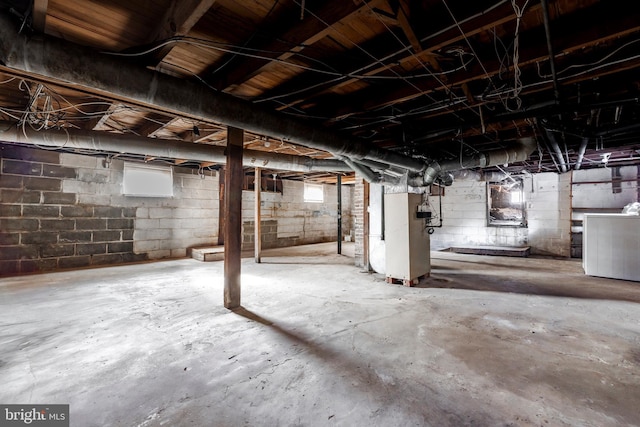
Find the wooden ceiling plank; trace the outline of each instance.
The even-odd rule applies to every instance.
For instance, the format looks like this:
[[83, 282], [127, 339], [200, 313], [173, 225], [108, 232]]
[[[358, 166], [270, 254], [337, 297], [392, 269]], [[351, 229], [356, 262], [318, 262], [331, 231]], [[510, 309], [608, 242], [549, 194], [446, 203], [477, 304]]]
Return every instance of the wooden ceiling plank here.
[[[162, 19], [149, 38], [148, 43], [153, 43], [174, 37], [187, 35], [200, 19], [212, 7], [216, 0], [174, 0], [166, 11]], [[157, 50], [154, 55], [155, 64], [156, 66], [172, 51], [172, 45], [170, 44]]]
[[[383, 58], [384, 65], [380, 65], [380, 61], [357, 64], [347, 74], [358, 74], [370, 76], [378, 75], [396, 66], [419, 60], [426, 61], [437, 71], [438, 65], [437, 61], [434, 62], [434, 54], [443, 47], [463, 41], [464, 37], [457, 26], [454, 25], [419, 40], [422, 49], [415, 53], [408, 52], [408, 49], [398, 50], [394, 47], [394, 51], [380, 52], [379, 48], [377, 58]], [[469, 19], [461, 21], [467, 31], [466, 36], [470, 37], [478, 33], [514, 20], [515, 16], [511, 4], [506, 3], [485, 14], [480, 14]], [[322, 95], [359, 82], [358, 78], [348, 78], [328, 86], [319, 86], [316, 90], [305, 93], [304, 99]], [[304, 73], [296, 80], [303, 81], [315, 78], [313, 73]], [[535, 4], [526, 9], [528, 13], [534, 13], [542, 6]], [[347, 52], [344, 58], [357, 57], [355, 48], [354, 52]], [[301, 97], [287, 103], [291, 106], [302, 102]], [[277, 96], [274, 90], [269, 96]], [[347, 63], [354, 63], [353, 59]]]
[[[267, 43], [248, 45], [247, 47], [263, 50], [263, 56], [272, 58], [276, 60], [285, 60], [327, 36], [333, 30], [332, 26], [359, 13], [365, 8], [369, 8], [373, 4], [384, 0], [374, 0], [367, 5], [358, 5], [348, 1], [339, 0], [325, 3], [320, 9], [314, 13], [319, 19], [310, 17], [294, 25], [290, 25], [290, 19], [286, 16], [275, 23], [273, 33], [277, 34]], [[215, 81], [218, 88], [223, 90], [248, 80], [260, 73], [261, 69], [269, 63], [268, 59], [244, 57], [235, 59], [234, 64], [225, 74], [218, 73], [215, 77]], [[205, 80], [219, 64], [215, 64], [204, 73]], [[228, 61], [227, 56], [221, 62]], [[286, 25], [280, 21], [288, 21]], [[282, 28], [286, 30], [275, 31]], [[285, 40], [286, 44], [281, 41]]]
[[[605, 14], [607, 25], [600, 30], [596, 36], [586, 38], [590, 41], [585, 42], [584, 34], [577, 33], [574, 29], [579, 22], [585, 23], [582, 16], [572, 17], [578, 22], [563, 24], [564, 34], [555, 33], [554, 43], [557, 47], [558, 55], [565, 55], [634, 33], [640, 33], [640, 28], [638, 15], [628, 14], [621, 16], [610, 10], [607, 17], [604, 9], [600, 15]], [[375, 88], [362, 91], [357, 95], [352, 96], [353, 104], [342, 104], [340, 109], [334, 112], [335, 117], [348, 117], [350, 112], [365, 111], [406, 102], [421, 96], [445, 89], [438, 81], [433, 80], [410, 87], [400, 84], [397, 90], [390, 90], [383, 95]], [[483, 60], [482, 65], [476, 62], [465, 69], [449, 74], [447, 87], [456, 86], [463, 86], [473, 81], [482, 80], [496, 75], [501, 71], [502, 62], [496, 60]], [[548, 59], [548, 52], [546, 45], [526, 42], [526, 38], [535, 39], [541, 35], [536, 33], [529, 35], [521, 35], [522, 46], [533, 46], [526, 49], [520, 49], [520, 69]], [[329, 112], [319, 112], [318, 114], [329, 114]]]

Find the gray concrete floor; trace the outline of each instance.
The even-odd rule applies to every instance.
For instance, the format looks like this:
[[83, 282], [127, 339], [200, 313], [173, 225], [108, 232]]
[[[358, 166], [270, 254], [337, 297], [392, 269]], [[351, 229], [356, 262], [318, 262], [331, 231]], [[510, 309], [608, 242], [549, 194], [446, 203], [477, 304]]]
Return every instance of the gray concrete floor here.
[[505, 258], [433, 252], [433, 275], [413, 289], [386, 283], [381, 275], [360, 272], [349, 256], [334, 255], [335, 243], [266, 252], [263, 265], [243, 259], [243, 307], [234, 312], [223, 309], [223, 263], [203, 263], [189, 259], [0, 279], [0, 403], [70, 403], [71, 426], [463, 426], [640, 426], [640, 283], [583, 276], [579, 260]]

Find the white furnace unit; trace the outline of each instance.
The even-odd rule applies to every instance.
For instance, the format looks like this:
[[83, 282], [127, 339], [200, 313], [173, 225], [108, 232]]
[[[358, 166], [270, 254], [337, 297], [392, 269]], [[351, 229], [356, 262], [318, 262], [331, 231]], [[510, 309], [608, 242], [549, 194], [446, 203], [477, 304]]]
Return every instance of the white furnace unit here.
[[411, 286], [417, 283], [418, 279], [424, 276], [430, 276], [430, 241], [425, 221], [425, 212], [419, 212], [419, 208], [422, 204], [422, 194], [398, 193], [396, 194], [385, 194], [384, 198], [385, 228], [384, 232], [385, 240], [385, 273], [387, 282], [401, 281], [404, 286]]

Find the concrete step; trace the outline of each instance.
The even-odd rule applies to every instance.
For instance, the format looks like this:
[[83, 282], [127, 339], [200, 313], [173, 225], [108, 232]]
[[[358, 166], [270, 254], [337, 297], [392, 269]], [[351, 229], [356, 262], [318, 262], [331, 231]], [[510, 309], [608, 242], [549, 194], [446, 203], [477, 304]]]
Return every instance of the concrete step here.
[[471, 246], [467, 247], [453, 247], [449, 248], [450, 252], [465, 254], [486, 255], [504, 256], [521, 257], [528, 257], [530, 254], [530, 247], [528, 246], [517, 247], [505, 246]]
[[191, 257], [197, 260], [206, 262], [211, 261], [220, 261], [224, 259], [224, 246], [209, 246], [205, 247], [191, 248]]

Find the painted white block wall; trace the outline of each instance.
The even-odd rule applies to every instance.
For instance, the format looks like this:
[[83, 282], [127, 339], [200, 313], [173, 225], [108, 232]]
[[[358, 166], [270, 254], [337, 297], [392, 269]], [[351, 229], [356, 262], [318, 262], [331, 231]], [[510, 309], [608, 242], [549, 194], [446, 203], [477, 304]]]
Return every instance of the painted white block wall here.
[[[561, 176], [551, 173], [545, 173], [524, 178], [524, 194], [527, 211], [528, 227], [487, 227], [487, 182], [470, 179], [454, 181], [453, 185], [445, 189], [445, 194], [442, 198], [443, 228], [437, 228], [431, 239], [431, 250], [440, 250], [455, 246], [491, 245], [504, 246], [531, 246], [532, 253], [568, 257], [570, 248], [570, 199], [570, 176], [566, 174]], [[439, 212], [438, 196], [430, 196], [429, 200], [434, 212]]]
[[[333, 241], [337, 239], [337, 185], [323, 185], [324, 203], [312, 203], [304, 201], [304, 182], [299, 181], [283, 180], [283, 193], [261, 192], [261, 221], [274, 221], [276, 225], [276, 236], [263, 243], [263, 247], [273, 247]], [[343, 235], [350, 235], [352, 227], [353, 185], [342, 185], [342, 227]], [[244, 236], [251, 235], [254, 231], [246, 227], [253, 227], [254, 215], [254, 204], [255, 196], [254, 191], [244, 191], [242, 201], [243, 232]], [[244, 240], [245, 249], [249, 249], [251, 241]]]
[[[604, 168], [573, 171], [573, 186], [572, 203], [574, 208], [614, 208], [622, 210], [625, 205], [638, 201], [638, 168], [634, 166], [620, 167], [621, 180], [619, 193], [614, 193], [612, 184], [608, 181], [612, 181], [612, 169], [608, 168]], [[599, 181], [604, 181], [601, 183], [596, 183]], [[587, 184], [579, 184], [582, 182]]]
[[78, 179], [67, 179], [63, 181], [63, 191], [77, 194], [79, 204], [136, 208], [136, 213], [133, 239], [134, 253], [139, 254], [146, 253], [149, 259], [185, 257], [191, 247], [217, 243], [218, 235], [219, 201], [219, 178], [216, 173], [210, 171], [201, 176], [193, 169], [174, 167], [173, 184], [173, 197], [132, 197], [122, 195], [122, 186], [124, 162], [115, 158], [107, 165], [100, 158], [71, 154], [61, 154], [61, 164], [78, 169]]

